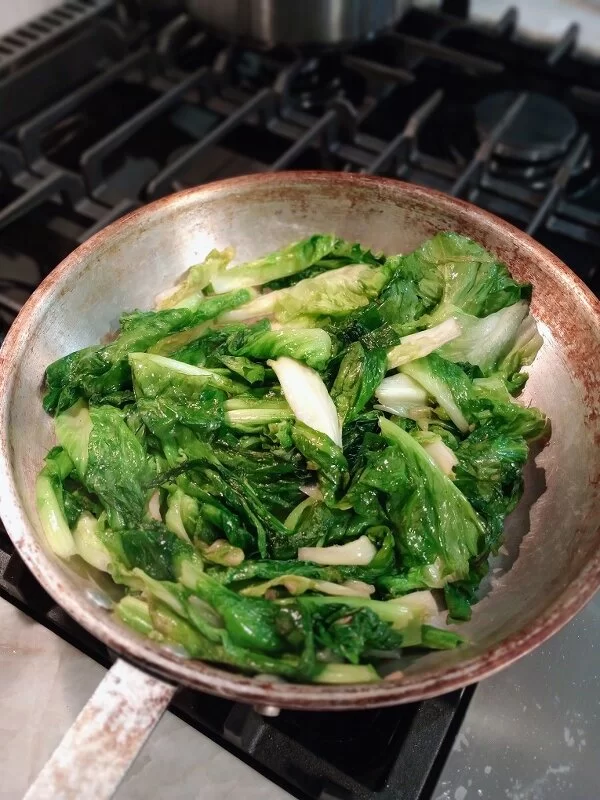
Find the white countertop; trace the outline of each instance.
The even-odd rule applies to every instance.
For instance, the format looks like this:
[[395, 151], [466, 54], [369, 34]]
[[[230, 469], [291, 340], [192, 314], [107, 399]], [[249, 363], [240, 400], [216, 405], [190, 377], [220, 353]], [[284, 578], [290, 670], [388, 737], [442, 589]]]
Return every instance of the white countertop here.
[[[598, 52], [600, 48], [600, 0], [512, 0], [471, 0], [471, 15], [487, 20], [499, 20], [509, 7], [514, 6], [519, 10], [519, 30], [535, 38], [556, 39], [562, 35], [571, 23], [580, 24], [579, 46], [583, 49]], [[415, 0], [414, 5], [422, 7], [439, 6], [438, 0]]]
[[0, 33], [5, 32], [12, 29], [23, 22], [52, 8], [59, 4], [59, 0], [0, 0]]
[[[2, 684], [0, 695], [0, 799], [12, 800], [20, 799], [105, 674], [105, 670], [95, 662], [0, 598], [0, 672]], [[171, 800], [259, 800], [288, 800], [291, 796], [172, 714], [167, 712], [158, 725], [115, 796], [116, 800], [144, 800], [167, 797]], [[81, 793], [82, 800], [94, 800]]]
[[[600, 720], [598, 687], [600, 683], [600, 599], [594, 601], [557, 636], [526, 658], [478, 686], [432, 800], [553, 800], [564, 797], [570, 800], [594, 800], [600, 796], [600, 773], [596, 759], [600, 748]], [[0, 672], [3, 681], [0, 696], [0, 799], [11, 800], [21, 797], [105, 674], [105, 669], [0, 598]], [[117, 800], [148, 800], [167, 797], [171, 800], [289, 800], [290, 795], [169, 712], [158, 725], [115, 796]]]

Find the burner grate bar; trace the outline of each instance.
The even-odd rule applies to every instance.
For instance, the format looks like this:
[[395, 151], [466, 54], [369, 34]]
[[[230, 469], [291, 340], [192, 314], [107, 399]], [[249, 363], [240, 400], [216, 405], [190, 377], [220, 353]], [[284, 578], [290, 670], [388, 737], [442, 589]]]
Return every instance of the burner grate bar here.
[[355, 146], [355, 144], [341, 143], [336, 149], [336, 155], [349, 166], [347, 168], [353, 168], [364, 169], [371, 163], [373, 156], [378, 152], [367, 151], [361, 147]]
[[527, 187], [514, 184], [492, 175], [489, 171], [482, 176], [478, 189], [479, 188], [492, 192], [500, 197], [510, 202], [515, 202], [526, 208], [531, 212], [535, 212], [543, 196]]
[[95, 94], [109, 86], [126, 73], [136, 68], [147, 66], [150, 54], [147, 47], [144, 47], [130, 55], [110, 69], [100, 74], [85, 84], [47, 108], [19, 127], [17, 137], [24, 156], [28, 164], [34, 169], [38, 160], [43, 158], [41, 146], [41, 139], [45, 130], [69, 114]]
[[190, 37], [194, 36], [195, 44], [198, 48], [207, 38], [207, 33], [199, 31], [195, 22], [185, 13], [181, 13], [165, 25], [158, 34], [156, 41], [156, 51], [159, 62], [166, 73], [172, 72], [180, 74], [174, 62], [174, 55], [178, 53], [183, 43]]
[[519, 18], [519, 10], [513, 6], [508, 8], [501, 18], [498, 21], [495, 26], [495, 30], [498, 36], [508, 38], [512, 37], [516, 30]]
[[525, 92], [521, 92], [515, 99], [489, 135], [479, 146], [474, 157], [451, 188], [451, 194], [460, 196], [466, 187], [479, 177], [483, 168], [491, 156], [496, 145], [504, 132], [517, 116], [523, 107], [529, 95]]
[[86, 186], [92, 195], [100, 189], [104, 179], [102, 167], [105, 159], [118, 147], [122, 145], [140, 130], [177, 103], [190, 91], [212, 80], [212, 76], [206, 67], [202, 67], [177, 85], [170, 89], [157, 99], [95, 144], [89, 148], [81, 155], [80, 162]]
[[[379, 794], [379, 800], [398, 800], [398, 788], [410, 784], [409, 797], [428, 798], [435, 785], [443, 767], [449, 751], [449, 747], [454, 741], [476, 687], [470, 686], [457, 693], [460, 699], [458, 707], [450, 694], [433, 698], [426, 703], [420, 704], [414, 721], [388, 776], [385, 789]], [[440, 744], [442, 753], [438, 747], [432, 752], [429, 748], [423, 747], [423, 741], [419, 731], [426, 730], [434, 724], [439, 725], [442, 719], [444, 728], [444, 736]], [[417, 776], [422, 776], [421, 783]]]
[[178, 178], [188, 165], [202, 153], [210, 147], [217, 144], [221, 139], [240, 125], [248, 117], [258, 112], [266, 112], [274, 106], [277, 95], [271, 88], [265, 88], [252, 97], [197, 143], [193, 145], [158, 174], [147, 186], [147, 195], [149, 199], [155, 199], [168, 193], [174, 180]]
[[21, 309], [22, 305], [18, 302], [0, 292], [0, 306], [5, 310], [15, 314], [18, 314]]
[[[29, 281], [25, 281], [14, 277], [6, 278], [0, 277], [0, 290], [5, 290], [8, 288], [16, 288], [31, 294], [36, 288], [37, 284]], [[0, 519], [0, 549], [2, 545], [1, 543], [2, 529]]]
[[330, 109], [287, 150], [283, 154], [283, 155], [269, 166], [267, 171], [273, 172], [285, 169], [291, 164], [319, 137], [323, 143], [322, 150], [330, 150], [325, 143], [327, 133], [331, 132], [338, 119], [338, 115], [334, 109]]
[[465, 52], [434, 42], [395, 32], [386, 34], [386, 38], [390, 39], [404, 48], [433, 59], [452, 64], [484, 74], [498, 74], [503, 72], [505, 68], [501, 63]]
[[[269, 131], [293, 143], [305, 133], [306, 129], [312, 126], [317, 120], [314, 116], [302, 112], [286, 110], [284, 116], [269, 116], [267, 126]], [[234, 92], [227, 89], [226, 96], [220, 94], [210, 97], [205, 101], [207, 110], [227, 119], [232, 115], [237, 114], [239, 110], [249, 102], [248, 95], [241, 92]], [[243, 120], [245, 124], [255, 127], [262, 121], [250, 115]], [[284, 105], [283, 99], [280, 99], [280, 106]], [[198, 144], [203, 144], [203, 138]], [[280, 107], [280, 114], [284, 113]], [[278, 92], [274, 90], [276, 97]], [[272, 104], [275, 106], [275, 99]]]
[[409, 85], [415, 82], [415, 76], [411, 71], [399, 67], [391, 66], [364, 58], [352, 55], [347, 55], [342, 60], [342, 64], [347, 67], [359, 73], [371, 78], [381, 79], [403, 85]]
[[537, 229], [543, 224], [555, 207], [566, 186], [574, 168], [583, 155], [589, 143], [589, 137], [584, 133], [579, 139], [571, 151], [565, 158], [553, 179], [552, 184], [543, 201], [526, 229], [527, 233], [532, 236], [536, 233]]
[[374, 155], [381, 151], [386, 144], [387, 143], [383, 140], [374, 136], [357, 131], [354, 135], [353, 140], [354, 144], [366, 152], [367, 155], [371, 154]]
[[59, 195], [65, 207], [72, 208], [84, 195], [83, 186], [79, 178], [74, 174], [60, 170], [56, 170], [47, 176], [36, 182], [26, 191], [10, 203], [0, 210], [0, 230], [54, 197]]
[[492, 191], [477, 188], [467, 199], [494, 214], [500, 216], [514, 224], [516, 224], [525, 229], [531, 218], [531, 210], [523, 204], [513, 200], [508, 196], [496, 193]]
[[0, 172], [9, 180], [11, 180], [20, 173], [24, 171], [24, 166], [23, 159], [20, 152], [15, 148], [0, 141]]
[[455, 182], [457, 175], [457, 167], [453, 164], [443, 159], [421, 152], [416, 146], [410, 162], [426, 173], [430, 175], [443, 178], [450, 181], [449, 187]]
[[119, 30], [108, 21], [96, 20], [77, 35], [38, 59], [0, 81], [0, 130], [7, 131], [24, 119], [29, 118], [41, 108], [97, 73], [101, 68], [125, 56], [126, 48], [125, 41]]
[[555, 66], [565, 56], [570, 54], [576, 47], [580, 29], [578, 23], [572, 23], [567, 29], [561, 38], [551, 50], [546, 59], [546, 63], [550, 66]]
[[[404, 128], [363, 171], [368, 174], [374, 174], [385, 171], [392, 159], [396, 160], [396, 169], [400, 169], [399, 161], [401, 157], [405, 157], [409, 149], [411, 143], [413, 143], [420, 128], [423, 124], [437, 108], [444, 96], [444, 91], [440, 89], [435, 92], [411, 115]], [[399, 154], [402, 147], [402, 155]]]
[[[567, 236], [571, 239], [592, 246], [596, 248], [600, 248], [600, 233], [581, 225], [576, 224], [557, 215], [552, 215], [548, 221], [547, 226], [548, 230]], [[587, 267], [587, 274], [591, 280], [597, 272], [597, 267], [593, 265]], [[582, 270], [574, 270], [579, 274], [586, 274], [586, 269]], [[598, 285], [596, 292], [600, 289]], [[597, 253], [595, 257], [597, 260]]]
[[77, 243], [81, 244], [93, 235], [98, 232], [111, 223], [141, 206], [140, 202], [126, 198], [118, 203], [104, 215], [97, 219], [97, 221], [81, 233], [77, 238]]
[[567, 201], [563, 198], [559, 203], [557, 207], [557, 213], [583, 226], [600, 229], [600, 212], [576, 205], [572, 202]]
[[594, 106], [600, 105], [600, 91], [594, 90], [582, 86], [576, 85], [570, 88], [570, 93], [576, 98]]

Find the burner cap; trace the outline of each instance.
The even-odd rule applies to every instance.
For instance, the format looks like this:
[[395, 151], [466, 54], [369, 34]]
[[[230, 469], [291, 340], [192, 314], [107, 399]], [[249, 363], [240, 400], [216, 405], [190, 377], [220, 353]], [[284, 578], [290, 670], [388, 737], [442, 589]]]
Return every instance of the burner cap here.
[[[546, 191], [549, 187], [561, 166], [564, 156], [547, 161], [529, 162], [497, 157], [491, 159], [489, 166], [490, 173], [501, 179], [526, 185], [536, 191]], [[591, 172], [592, 162], [592, 151], [589, 145], [584, 150], [580, 158], [570, 167], [569, 186], [570, 192], [579, 191], [587, 186], [591, 180], [595, 178], [595, 174]]]
[[290, 94], [294, 104], [303, 110], [307, 110], [324, 108], [328, 101], [339, 95], [342, 90], [342, 83], [340, 75], [340, 66], [335, 58], [312, 58], [306, 61], [295, 77], [290, 87]]
[[[513, 121], [502, 134], [493, 152], [496, 156], [515, 159], [528, 162], [544, 161], [556, 158], [565, 154], [578, 131], [578, 123], [572, 112], [564, 105], [551, 97], [536, 93], [531, 93]], [[517, 92], [508, 91], [487, 96], [475, 108], [476, 123], [479, 136], [483, 139], [489, 135], [517, 97]]]

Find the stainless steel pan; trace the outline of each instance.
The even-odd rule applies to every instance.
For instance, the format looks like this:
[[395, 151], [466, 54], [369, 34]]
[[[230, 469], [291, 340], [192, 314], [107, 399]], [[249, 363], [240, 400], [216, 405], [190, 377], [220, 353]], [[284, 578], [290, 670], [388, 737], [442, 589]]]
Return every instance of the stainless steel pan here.
[[[564, 625], [591, 597], [600, 584], [600, 305], [582, 283], [553, 255], [517, 229], [475, 207], [427, 189], [384, 179], [341, 173], [283, 173], [238, 178], [211, 184], [162, 199], [109, 226], [75, 251], [43, 282], [16, 319], [0, 354], [0, 514], [19, 553], [38, 580], [72, 617], [127, 661], [118, 660], [29, 792], [28, 798], [79, 798], [82, 785], [94, 799], [108, 798], [180, 684], [268, 709], [355, 709], [409, 702], [449, 691], [488, 676], [531, 650]], [[446, 228], [470, 235], [507, 262], [515, 276], [534, 284], [533, 311], [540, 323], [545, 343], [532, 369], [525, 396], [544, 409], [553, 421], [551, 443], [527, 466], [525, 498], [507, 525], [508, 570], [475, 608], [473, 620], [464, 629], [474, 644], [459, 649], [426, 655], [402, 676], [373, 685], [337, 686], [293, 685], [254, 679], [182, 657], [120, 626], [98, 602], [98, 595], [85, 578], [47, 553], [34, 507], [34, 479], [46, 451], [53, 442], [51, 423], [41, 408], [40, 389], [45, 365], [62, 355], [100, 340], [115, 323], [122, 309], [151, 306], [155, 293], [214, 247], [235, 246], [239, 259], [248, 259], [315, 231], [331, 232], [389, 252], [408, 251], [436, 232]]]

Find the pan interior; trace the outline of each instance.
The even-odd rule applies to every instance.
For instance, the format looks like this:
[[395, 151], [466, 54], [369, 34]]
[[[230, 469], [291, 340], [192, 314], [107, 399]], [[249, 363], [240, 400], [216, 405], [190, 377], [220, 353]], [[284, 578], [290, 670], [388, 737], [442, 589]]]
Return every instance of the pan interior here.
[[[314, 232], [333, 233], [389, 253], [409, 251], [437, 231], [452, 230], [472, 236], [506, 262], [514, 276], [534, 283], [533, 310], [545, 339], [522, 399], [543, 408], [553, 422], [550, 444], [532, 457], [526, 469], [526, 495], [507, 523], [506, 553], [498, 557], [486, 597], [475, 607], [472, 621], [462, 629], [473, 644], [456, 652], [429, 654], [413, 664], [394, 700], [411, 699], [429, 691], [446, 670], [457, 670], [458, 682], [467, 683], [499, 643], [511, 636], [517, 644], [501, 657], [501, 664], [524, 652], [547, 633], [539, 620], [560, 617], [578, 580], [579, 606], [594, 590], [598, 572], [599, 401], [598, 362], [600, 343], [597, 308], [587, 292], [548, 252], [503, 223], [467, 205], [413, 186], [358, 176], [290, 173], [277, 176], [257, 176], [211, 185], [160, 201], [111, 226], [81, 247], [51, 276], [18, 320], [4, 350], [2, 400], [1, 513], [10, 534], [36, 575], [73, 616], [118, 650], [127, 650], [140, 660], [209, 691], [254, 697], [251, 681], [199, 663], [180, 662], [124, 630], [93, 602], [88, 579], [54, 560], [45, 553], [34, 505], [34, 480], [43, 458], [53, 441], [51, 422], [41, 407], [40, 388], [45, 366], [62, 355], [97, 342], [116, 326], [122, 310], [151, 307], [155, 294], [173, 283], [177, 275], [215, 248], [235, 247], [237, 260], [247, 260]], [[288, 699], [278, 696], [280, 705], [321, 706], [351, 702], [353, 688], [287, 687]], [[386, 702], [379, 689], [372, 702]]]

